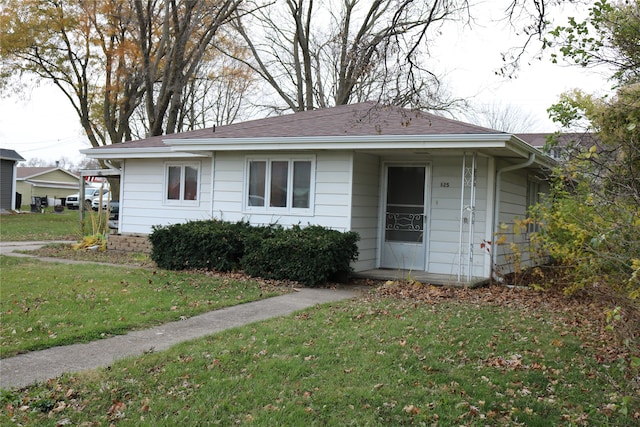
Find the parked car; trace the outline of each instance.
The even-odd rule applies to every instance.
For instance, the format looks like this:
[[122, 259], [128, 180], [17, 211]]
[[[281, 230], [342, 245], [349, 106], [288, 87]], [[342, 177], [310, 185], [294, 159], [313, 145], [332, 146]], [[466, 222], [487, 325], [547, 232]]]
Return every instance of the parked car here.
[[113, 201], [113, 200], [109, 202], [110, 206], [109, 218], [108, 225], [110, 229], [113, 229], [117, 230], [118, 228], [119, 210], [119, 202], [117, 201]]
[[[79, 193], [77, 193], [66, 197], [66, 207], [69, 209], [79, 209], [80, 204], [81, 200]], [[94, 197], [99, 196], [100, 188], [95, 188], [85, 188], [85, 193], [84, 200], [87, 205], [90, 205]]]
[[[107, 191], [102, 194], [102, 209], [105, 210], [107, 209], [107, 204], [109, 203], [110, 199], [110, 192]], [[101, 199], [99, 195], [98, 196], [93, 198], [91, 202], [91, 206], [92, 210], [97, 211], [99, 210], [100, 205], [100, 201]]]

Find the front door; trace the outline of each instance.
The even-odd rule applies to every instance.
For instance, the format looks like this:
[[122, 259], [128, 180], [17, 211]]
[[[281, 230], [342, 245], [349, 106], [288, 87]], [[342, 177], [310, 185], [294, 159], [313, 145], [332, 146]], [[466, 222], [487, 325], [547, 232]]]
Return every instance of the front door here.
[[386, 181], [383, 244], [381, 267], [408, 270], [425, 270], [426, 256], [426, 191], [427, 169], [426, 165], [411, 166], [389, 165], [385, 169]]

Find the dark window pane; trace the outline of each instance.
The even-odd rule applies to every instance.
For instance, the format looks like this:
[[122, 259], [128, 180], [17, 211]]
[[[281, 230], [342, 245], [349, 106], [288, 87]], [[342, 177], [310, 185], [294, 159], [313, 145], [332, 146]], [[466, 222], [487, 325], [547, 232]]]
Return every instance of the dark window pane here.
[[186, 166], [185, 169], [184, 198], [184, 200], [197, 200], [198, 176], [198, 170], [194, 167]]
[[310, 185], [311, 175], [311, 162], [307, 161], [294, 161], [293, 180], [293, 208], [309, 208]]
[[249, 163], [249, 183], [248, 206], [265, 206], [265, 193], [266, 161], [253, 161]]
[[271, 163], [271, 177], [270, 200], [270, 207], [286, 207], [287, 205], [288, 168], [288, 161], [275, 161]]
[[167, 199], [172, 200], [180, 200], [180, 190], [181, 168], [178, 166], [170, 166], [168, 169], [168, 178]]
[[388, 167], [387, 204], [412, 205], [424, 205], [425, 176], [425, 167]]

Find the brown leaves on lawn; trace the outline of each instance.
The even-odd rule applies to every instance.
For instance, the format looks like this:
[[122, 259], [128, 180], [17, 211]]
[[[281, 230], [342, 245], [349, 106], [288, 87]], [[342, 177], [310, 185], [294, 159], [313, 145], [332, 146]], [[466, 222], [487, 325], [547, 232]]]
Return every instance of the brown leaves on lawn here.
[[[605, 364], [623, 360], [628, 367], [635, 389], [640, 390], [639, 366], [640, 356], [640, 310], [635, 302], [619, 298], [599, 288], [594, 288], [569, 297], [556, 288], [543, 291], [527, 287], [510, 287], [499, 285], [492, 285], [476, 288], [436, 286], [414, 282], [389, 281], [377, 287], [374, 294], [378, 297], [395, 298], [420, 304], [464, 303], [476, 305], [488, 305], [512, 308], [519, 311], [522, 318], [542, 318], [552, 315], [558, 320], [555, 324], [561, 335], [574, 334], [580, 339], [585, 347], [591, 347], [594, 356], [599, 363]], [[502, 368], [518, 368], [518, 358], [507, 357], [486, 362]], [[563, 345], [560, 340], [557, 345]]]

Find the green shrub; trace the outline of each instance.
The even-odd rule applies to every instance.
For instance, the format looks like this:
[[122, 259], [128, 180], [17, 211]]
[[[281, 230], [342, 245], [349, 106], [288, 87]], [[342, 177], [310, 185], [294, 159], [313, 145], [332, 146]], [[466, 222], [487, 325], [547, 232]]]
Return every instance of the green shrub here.
[[319, 226], [310, 226], [306, 227], [294, 226], [290, 228], [272, 227], [268, 231], [261, 234], [252, 234], [246, 243], [246, 252], [241, 262], [244, 270], [249, 275], [280, 280], [286, 279], [296, 281], [306, 285], [312, 286], [325, 283], [330, 279], [351, 272], [350, 262], [356, 260], [358, 253], [357, 245], [358, 235], [354, 232], [348, 232], [344, 233]]
[[590, 183], [586, 181], [579, 181], [569, 191], [562, 182], [554, 183], [551, 194], [533, 210], [534, 218], [541, 226], [540, 231], [532, 236], [532, 240], [560, 266], [564, 267], [563, 281], [565, 292], [570, 293], [595, 285], [600, 287], [605, 286], [634, 298], [640, 297], [640, 283], [637, 279], [637, 273], [640, 257], [640, 210], [635, 203], [626, 203], [619, 199], [616, 204], [603, 202], [592, 190]]
[[318, 226], [284, 228], [280, 226], [251, 226], [245, 222], [230, 223], [216, 220], [190, 222], [165, 226], [154, 226], [149, 239], [152, 244], [151, 259], [161, 268], [172, 270], [193, 269], [205, 269], [223, 271], [242, 269], [251, 276], [280, 280], [292, 280], [311, 286], [325, 283], [330, 279], [341, 278], [351, 272], [350, 262], [356, 260], [358, 253], [357, 242], [359, 238], [356, 232], [341, 232]]
[[151, 258], [159, 267], [172, 270], [193, 269], [203, 269], [223, 271], [231, 271], [240, 268], [240, 260], [244, 252], [244, 244], [245, 236], [249, 231], [249, 225], [245, 222], [232, 223], [215, 220], [193, 221], [182, 224], [176, 224], [165, 226], [154, 226], [149, 238], [152, 244]]

